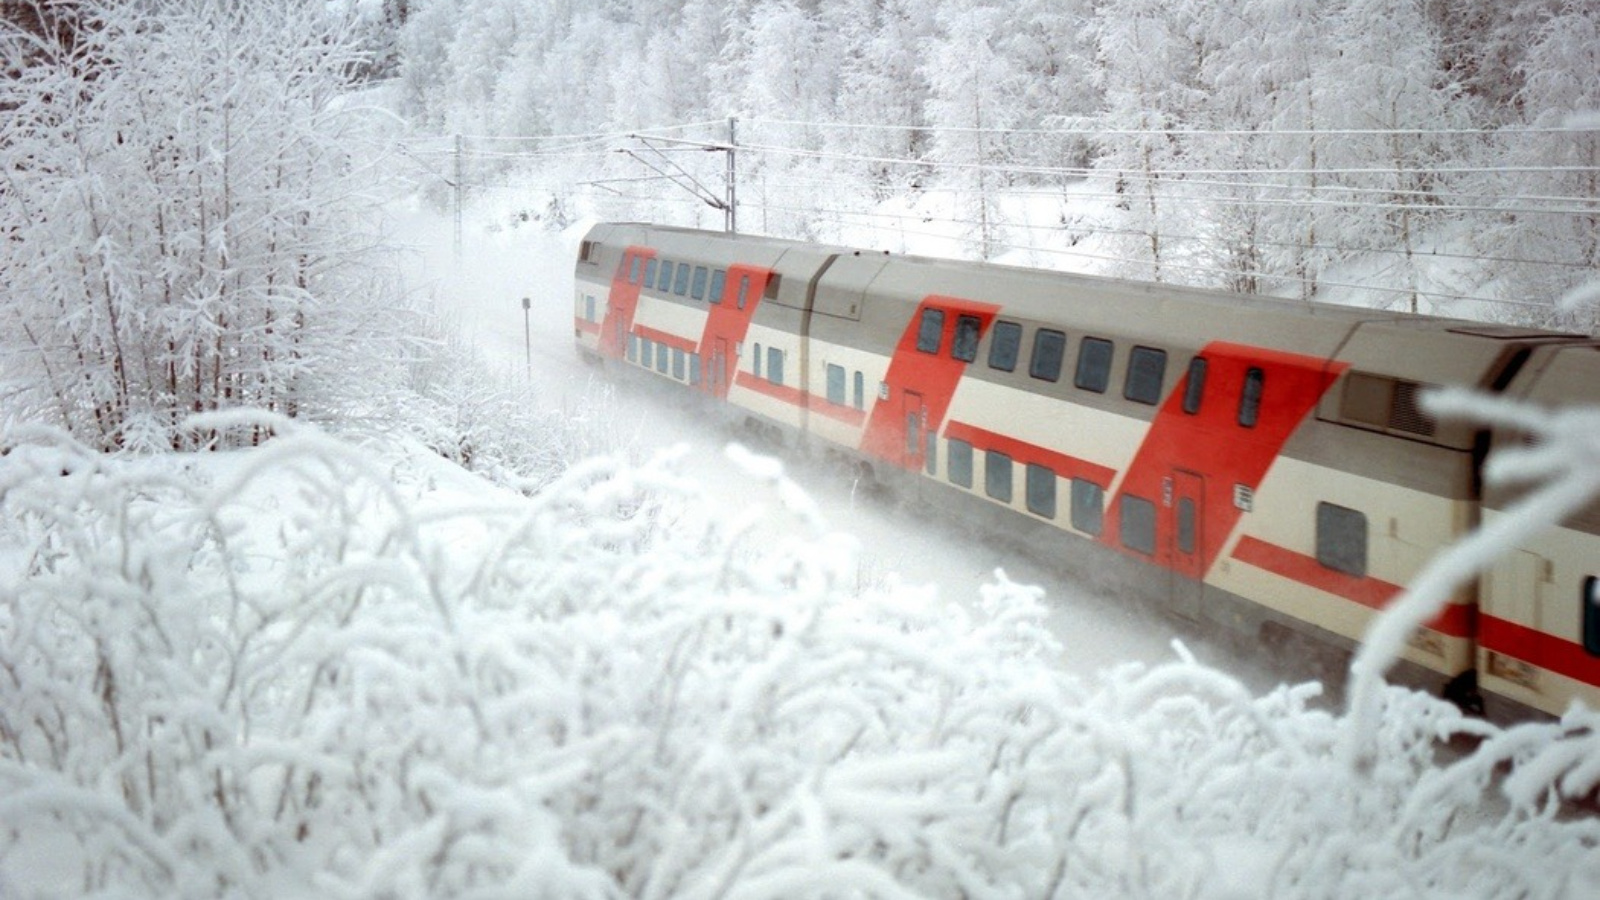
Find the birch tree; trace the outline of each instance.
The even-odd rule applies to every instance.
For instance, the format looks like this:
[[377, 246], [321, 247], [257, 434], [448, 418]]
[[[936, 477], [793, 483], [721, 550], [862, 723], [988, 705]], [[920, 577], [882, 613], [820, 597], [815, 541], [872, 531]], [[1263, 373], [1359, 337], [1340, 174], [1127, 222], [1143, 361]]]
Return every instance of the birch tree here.
[[[356, 57], [349, 30], [320, 11], [290, 1], [248, 4], [185, 0], [160, 4], [86, 3], [72, 42], [38, 48], [34, 61], [0, 85], [0, 151], [5, 173], [0, 198], [0, 269], [7, 274], [8, 302], [0, 310], [6, 407], [19, 417], [55, 420], [98, 449], [176, 447], [186, 440], [174, 425], [186, 413], [252, 404], [292, 417], [328, 404], [345, 389], [360, 394], [398, 353], [385, 339], [395, 315], [373, 308], [353, 246], [366, 229], [360, 218], [359, 172], [352, 154], [357, 121], [340, 96]], [[9, 29], [5, 42], [28, 43], [28, 35]]]

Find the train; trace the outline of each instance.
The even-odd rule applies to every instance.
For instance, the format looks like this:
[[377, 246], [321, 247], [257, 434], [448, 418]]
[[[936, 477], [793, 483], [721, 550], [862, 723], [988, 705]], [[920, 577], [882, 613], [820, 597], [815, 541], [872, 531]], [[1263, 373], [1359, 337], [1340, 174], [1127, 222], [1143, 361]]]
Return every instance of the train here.
[[[1117, 562], [1132, 583], [1183, 618], [1255, 633], [1278, 629], [1348, 649], [1429, 559], [1514, 503], [1517, 490], [1484, 485], [1483, 462], [1497, 448], [1527, 436], [1430, 417], [1418, 400], [1431, 387], [1458, 386], [1554, 408], [1589, 402], [1600, 382], [1600, 343], [1589, 336], [1353, 307], [647, 224], [600, 223], [583, 236], [575, 265], [574, 339], [582, 355], [675, 384], [766, 427], [835, 449], [942, 509], [1015, 533], [1054, 558]], [[1600, 707], [1600, 504], [1506, 553], [1409, 639], [1404, 664], [1466, 709], [1559, 715], [1575, 701]]]

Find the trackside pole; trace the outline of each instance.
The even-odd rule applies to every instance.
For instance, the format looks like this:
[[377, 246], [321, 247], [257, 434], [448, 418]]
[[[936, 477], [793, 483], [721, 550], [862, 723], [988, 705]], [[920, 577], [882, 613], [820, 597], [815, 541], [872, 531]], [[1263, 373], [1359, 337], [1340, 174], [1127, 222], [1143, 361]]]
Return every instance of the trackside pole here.
[[527, 381], [531, 384], [531, 341], [530, 318], [531, 298], [524, 296], [521, 302], [524, 313], [525, 349], [525, 369]]

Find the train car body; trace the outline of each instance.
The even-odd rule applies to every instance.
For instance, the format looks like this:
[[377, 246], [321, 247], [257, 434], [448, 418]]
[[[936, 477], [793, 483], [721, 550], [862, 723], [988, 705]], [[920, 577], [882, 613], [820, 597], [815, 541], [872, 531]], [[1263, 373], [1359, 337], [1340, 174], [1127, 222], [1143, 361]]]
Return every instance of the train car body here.
[[[1574, 403], [1600, 376], [1600, 350], [1582, 337], [1335, 306], [645, 225], [603, 224], [588, 233], [577, 264], [576, 343], [585, 354], [647, 370], [772, 425], [845, 450], [933, 498], [1040, 537], [1061, 557], [1094, 551], [1136, 560], [1141, 584], [1184, 616], [1251, 629], [1273, 622], [1335, 642], [1357, 642], [1373, 616], [1436, 554], [1514, 498], [1483, 494], [1480, 473], [1485, 453], [1501, 436], [1427, 418], [1416, 400], [1430, 386], [1459, 385], [1555, 405]], [[1600, 702], [1600, 512], [1591, 511], [1458, 593], [1444, 612], [1413, 636], [1406, 659], [1467, 698], [1480, 682], [1498, 698], [1557, 714], [1573, 699]]]

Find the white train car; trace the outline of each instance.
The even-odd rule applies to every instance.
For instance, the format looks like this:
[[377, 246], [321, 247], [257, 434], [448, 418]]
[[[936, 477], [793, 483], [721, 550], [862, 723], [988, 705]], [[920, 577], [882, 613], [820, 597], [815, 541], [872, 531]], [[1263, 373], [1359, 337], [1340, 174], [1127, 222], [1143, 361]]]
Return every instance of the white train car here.
[[[1275, 623], [1340, 644], [1358, 640], [1373, 615], [1434, 555], [1502, 506], [1505, 498], [1483, 497], [1479, 470], [1495, 435], [1427, 419], [1416, 400], [1430, 386], [1459, 385], [1551, 403], [1575, 402], [1595, 384], [1600, 355], [1585, 338], [1383, 312], [653, 226], [605, 224], [591, 230], [578, 259], [575, 337], [581, 351], [669, 378], [773, 426], [836, 446], [954, 511], [1014, 529], [1061, 560], [1123, 558], [1142, 592], [1158, 595], [1180, 614], [1249, 630]], [[1600, 588], [1583, 566], [1596, 548], [1600, 511], [1516, 555], [1414, 635], [1406, 657], [1464, 705], [1478, 702], [1480, 683], [1496, 697], [1556, 714], [1572, 699], [1600, 702], [1600, 627], [1592, 619]]]

